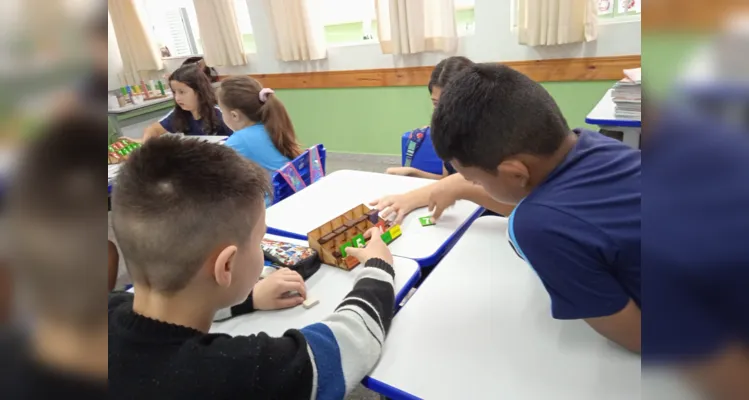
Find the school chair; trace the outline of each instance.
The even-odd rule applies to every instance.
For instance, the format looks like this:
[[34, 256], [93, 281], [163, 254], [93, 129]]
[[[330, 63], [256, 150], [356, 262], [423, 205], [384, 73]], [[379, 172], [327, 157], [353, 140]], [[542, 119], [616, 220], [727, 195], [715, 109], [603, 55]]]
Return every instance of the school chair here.
[[411, 167], [434, 174], [442, 175], [443, 171], [443, 162], [437, 155], [434, 149], [430, 135], [430, 127], [420, 128], [404, 133], [402, 137], [402, 166]]
[[304, 151], [303, 153], [272, 174], [273, 197], [272, 205], [288, 197], [321, 179], [325, 174], [326, 148], [321, 144], [317, 144]]

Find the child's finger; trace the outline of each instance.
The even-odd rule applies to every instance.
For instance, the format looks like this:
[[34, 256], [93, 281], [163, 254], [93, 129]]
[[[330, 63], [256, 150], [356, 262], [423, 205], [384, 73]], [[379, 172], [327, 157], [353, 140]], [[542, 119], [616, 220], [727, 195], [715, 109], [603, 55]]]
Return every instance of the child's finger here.
[[397, 211], [395, 207], [389, 207], [380, 211], [380, 217], [383, 219], [389, 219], [387, 218], [393, 214], [393, 213]]
[[348, 256], [352, 256], [358, 259], [361, 254], [364, 250], [364, 248], [351, 247], [347, 247], [346, 250], [346, 252]]
[[364, 233], [364, 235], [365, 239], [369, 239], [379, 237], [382, 233], [380, 228], [378, 227], [374, 227], [369, 229]]
[[303, 303], [305, 298], [298, 296], [291, 297], [285, 298], [280, 298], [276, 300], [277, 309], [288, 308], [296, 306]]
[[436, 223], [437, 221], [441, 216], [444, 211], [444, 208], [440, 207], [439, 207], [435, 205], [434, 208], [434, 210], [431, 218], [432, 222]]

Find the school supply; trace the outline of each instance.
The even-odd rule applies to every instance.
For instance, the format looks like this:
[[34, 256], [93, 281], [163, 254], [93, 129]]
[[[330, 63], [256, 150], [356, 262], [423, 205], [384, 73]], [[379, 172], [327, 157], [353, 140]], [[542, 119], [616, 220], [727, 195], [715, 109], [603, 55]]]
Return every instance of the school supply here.
[[325, 176], [325, 168], [326, 150], [322, 144], [318, 144], [306, 150], [299, 156], [275, 172], [273, 174], [271, 179], [273, 187], [273, 203], [276, 203], [286, 198], [316, 182]]
[[443, 174], [443, 162], [437, 155], [433, 147], [429, 127], [424, 127], [407, 132], [403, 134], [401, 139], [402, 155], [401, 166], [409, 166], [427, 172], [439, 175]]
[[117, 164], [126, 160], [133, 151], [142, 145], [127, 138], [122, 137], [108, 146], [108, 164]]
[[265, 260], [276, 266], [288, 268], [300, 274], [305, 281], [320, 269], [321, 262], [318, 253], [312, 248], [295, 244], [267, 239], [263, 239], [261, 243], [261, 247], [263, 251]]
[[432, 217], [430, 216], [419, 217], [419, 222], [420, 222], [422, 226], [426, 227], [427, 226], [435, 225], [436, 224], [432, 221]]

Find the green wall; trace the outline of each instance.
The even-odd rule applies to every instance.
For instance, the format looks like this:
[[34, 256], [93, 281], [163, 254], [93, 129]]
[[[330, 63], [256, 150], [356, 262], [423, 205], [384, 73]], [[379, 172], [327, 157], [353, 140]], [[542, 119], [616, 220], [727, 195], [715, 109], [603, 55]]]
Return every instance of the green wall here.
[[[405, 131], [428, 124], [432, 110], [430, 98], [426, 87], [379, 87], [375, 88], [307, 89], [278, 90], [278, 94], [288, 109], [300, 140], [305, 145], [323, 143], [329, 151], [356, 153], [381, 154], [400, 154], [400, 137]], [[571, 127], [585, 126], [584, 119], [606, 91], [613, 85], [614, 81], [593, 81], [589, 82], [551, 82], [543, 84], [559, 104]]]

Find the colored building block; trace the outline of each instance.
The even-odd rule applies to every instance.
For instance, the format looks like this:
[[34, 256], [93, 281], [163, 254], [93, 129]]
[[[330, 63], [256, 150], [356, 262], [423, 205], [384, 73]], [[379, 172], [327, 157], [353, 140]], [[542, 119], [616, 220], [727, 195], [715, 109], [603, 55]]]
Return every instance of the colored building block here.
[[401, 236], [401, 228], [399, 225], [395, 225], [391, 227], [388, 232], [389, 232], [391, 237], [391, 241]]
[[353, 247], [353, 245], [351, 241], [349, 241], [342, 244], [339, 249], [343, 258], [346, 258], [347, 256], [346, 250], [344, 250], [348, 247]]
[[426, 226], [435, 225], [433, 221], [432, 220], [431, 216], [426, 216], [424, 217], [420, 217], [419, 220], [422, 226]]
[[359, 260], [356, 258], [352, 256], [349, 256], [345, 258], [344, 261], [347, 267], [350, 269], [354, 267], [358, 264], [359, 264]]
[[379, 228], [380, 228], [381, 232], [385, 232], [386, 231], [385, 226], [385, 222], [381, 220], [374, 225]]
[[360, 234], [353, 237], [351, 242], [354, 248], [355, 247], [361, 248], [365, 247], [366, 242], [364, 237], [363, 234]]
[[391, 235], [390, 231], [387, 231], [380, 236], [385, 244], [389, 244], [393, 239]]

